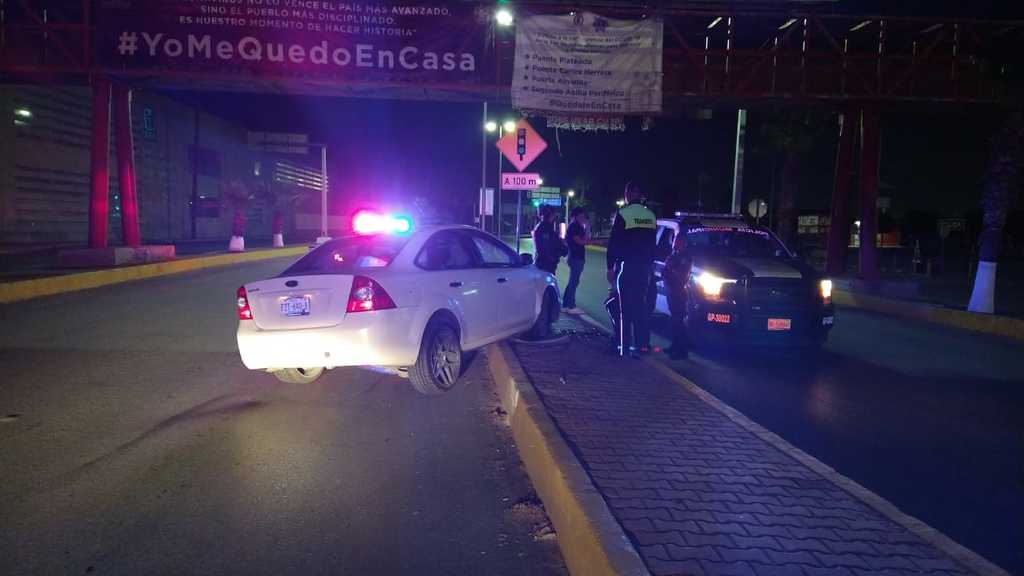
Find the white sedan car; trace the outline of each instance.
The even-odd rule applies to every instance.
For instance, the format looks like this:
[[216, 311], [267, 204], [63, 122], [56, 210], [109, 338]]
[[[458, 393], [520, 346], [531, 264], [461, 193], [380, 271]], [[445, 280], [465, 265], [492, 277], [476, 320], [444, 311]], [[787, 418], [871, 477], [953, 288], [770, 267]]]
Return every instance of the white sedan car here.
[[[460, 375], [463, 352], [530, 330], [537, 337], [546, 336], [559, 313], [558, 285], [554, 276], [533, 266], [493, 236], [467, 226], [437, 226], [403, 233], [376, 233], [333, 239], [312, 250], [275, 278], [246, 284], [237, 290], [238, 331], [237, 341], [242, 361], [248, 369], [268, 371], [287, 383], [313, 382], [327, 369], [345, 365], [382, 369], [408, 377], [417, 391], [430, 395], [450, 390]], [[390, 232], [410, 228], [400, 224]]]

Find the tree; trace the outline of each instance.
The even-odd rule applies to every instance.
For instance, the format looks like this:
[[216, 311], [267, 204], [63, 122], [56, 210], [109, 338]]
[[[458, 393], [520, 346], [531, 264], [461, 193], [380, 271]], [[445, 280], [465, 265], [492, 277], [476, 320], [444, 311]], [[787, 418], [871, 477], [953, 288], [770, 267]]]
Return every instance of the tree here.
[[1017, 196], [1021, 166], [1024, 161], [1022, 150], [1024, 143], [1024, 121], [1020, 111], [1012, 112], [992, 141], [990, 161], [985, 175], [982, 201], [983, 217], [979, 253], [979, 261], [974, 284], [968, 307], [969, 311], [990, 314], [994, 312], [996, 269], [1007, 215]]
[[234, 252], [244, 251], [244, 240], [246, 225], [246, 212], [255, 196], [251, 186], [239, 179], [230, 179], [221, 184], [221, 199], [226, 208], [232, 210], [232, 234], [229, 243], [229, 251]]
[[774, 205], [769, 208], [775, 210], [775, 232], [784, 243], [791, 245], [795, 239], [797, 228], [797, 199], [803, 167], [803, 160], [808, 152], [825, 134], [826, 127], [833, 125], [824, 121], [821, 114], [811, 111], [786, 109], [779, 111], [771, 118], [761, 124], [759, 153], [781, 159], [781, 173], [779, 179], [779, 193]]
[[305, 197], [315, 191], [292, 183], [280, 182], [267, 182], [258, 184], [255, 195], [259, 199], [272, 210], [272, 231], [274, 247], [283, 247], [284, 243], [283, 235], [284, 229], [284, 213], [298, 205]]

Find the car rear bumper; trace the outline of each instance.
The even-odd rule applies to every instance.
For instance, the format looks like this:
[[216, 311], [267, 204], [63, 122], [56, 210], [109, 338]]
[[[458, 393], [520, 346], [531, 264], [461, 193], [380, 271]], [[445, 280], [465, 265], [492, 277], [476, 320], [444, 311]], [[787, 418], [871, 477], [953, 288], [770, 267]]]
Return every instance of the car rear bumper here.
[[340, 324], [330, 327], [293, 330], [261, 330], [251, 321], [240, 321], [237, 333], [237, 343], [243, 364], [249, 369], [268, 370], [287, 368], [298, 368], [356, 366], [384, 366], [391, 367], [408, 366], [414, 363], [418, 355], [421, 332], [415, 329], [416, 308], [399, 308], [399, 309], [347, 314]]
[[[699, 302], [690, 307], [688, 321], [692, 327], [698, 328], [701, 334], [725, 341], [740, 341], [744, 343], [769, 346], [797, 346], [814, 344], [825, 340], [835, 321], [834, 309], [831, 305], [797, 309], [773, 310], [749, 310], [736, 305]], [[769, 330], [769, 319], [789, 320], [789, 328]]]

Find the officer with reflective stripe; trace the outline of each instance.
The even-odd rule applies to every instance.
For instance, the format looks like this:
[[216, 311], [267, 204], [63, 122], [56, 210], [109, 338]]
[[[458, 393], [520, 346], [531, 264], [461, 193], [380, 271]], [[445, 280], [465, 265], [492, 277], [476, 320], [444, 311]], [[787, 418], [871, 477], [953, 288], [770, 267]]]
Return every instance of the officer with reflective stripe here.
[[615, 285], [619, 296], [621, 318], [618, 337], [620, 355], [638, 356], [641, 351], [646, 352], [649, 346], [649, 309], [647, 301], [656, 247], [656, 215], [642, 204], [643, 199], [639, 186], [630, 182], [625, 189], [626, 205], [619, 210], [614, 220], [607, 250], [608, 281]]

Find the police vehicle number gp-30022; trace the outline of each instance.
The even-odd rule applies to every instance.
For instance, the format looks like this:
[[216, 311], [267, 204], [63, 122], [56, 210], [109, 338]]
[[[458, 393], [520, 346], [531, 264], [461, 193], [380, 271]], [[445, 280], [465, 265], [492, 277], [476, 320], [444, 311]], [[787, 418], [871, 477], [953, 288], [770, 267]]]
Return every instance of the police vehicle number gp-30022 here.
[[686, 250], [694, 264], [685, 288], [688, 295], [686, 322], [688, 331], [696, 343], [719, 335], [729, 341], [739, 340], [756, 344], [773, 345], [821, 346], [826, 340], [835, 318], [832, 300], [832, 282], [802, 261], [767, 229], [748, 225], [740, 216], [693, 214], [671, 219], [659, 219], [657, 231], [658, 250], [655, 271], [658, 293], [655, 310], [668, 315], [667, 287], [661, 277], [665, 259], [670, 254], [676, 234], [686, 234]]

